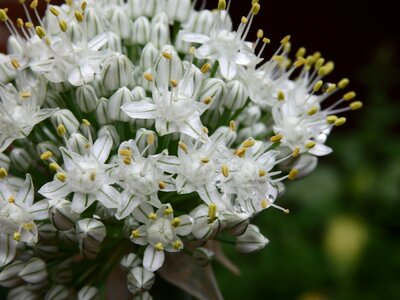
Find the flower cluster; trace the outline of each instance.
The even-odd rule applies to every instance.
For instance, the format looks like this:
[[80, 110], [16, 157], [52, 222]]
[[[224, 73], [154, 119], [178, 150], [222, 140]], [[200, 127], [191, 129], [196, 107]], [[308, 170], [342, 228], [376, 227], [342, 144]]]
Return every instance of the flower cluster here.
[[[37, 0], [27, 3], [21, 0], [26, 16], [11, 21], [6, 8], [0, 9], [0, 19], [12, 33], [8, 43], [9, 54], [0, 57], [0, 284], [10, 288], [8, 298], [95, 299], [104, 289], [108, 276], [120, 264], [126, 271], [128, 289], [136, 299], [149, 299], [156, 272], [168, 267], [167, 261], [176, 255], [188, 255], [203, 267], [213, 258], [209, 240], [227, 240], [235, 244], [238, 253], [251, 253], [260, 250], [269, 242], [251, 222], [255, 215], [270, 207], [289, 212], [275, 203], [284, 188], [284, 182], [310, 173], [316, 167], [318, 158], [333, 151], [325, 143], [333, 128], [344, 124], [346, 120], [340, 113], [361, 108], [354, 92], [342, 92], [350, 82], [347, 78], [332, 84], [324, 80], [334, 67], [333, 62], [326, 62], [318, 51], [307, 56], [305, 48], [299, 48], [292, 60], [290, 36], [284, 37], [274, 55], [269, 60], [262, 57], [269, 40], [260, 29], [254, 37], [250, 36], [251, 26], [260, 9], [259, 1], [250, 2], [248, 16], [243, 16], [238, 27], [234, 27], [228, 13], [230, 3], [220, 0], [216, 10], [197, 9], [197, 5], [189, 0], [107, 0], [68, 1], [59, 7], [48, 2], [44, 18], [39, 17]], [[327, 99], [339, 94], [335, 103]]]

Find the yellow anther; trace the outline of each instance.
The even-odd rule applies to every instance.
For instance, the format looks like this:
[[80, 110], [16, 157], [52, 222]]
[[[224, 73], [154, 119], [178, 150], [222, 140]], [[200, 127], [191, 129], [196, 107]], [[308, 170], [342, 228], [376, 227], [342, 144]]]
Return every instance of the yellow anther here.
[[208, 212], [208, 218], [214, 220], [216, 218], [217, 212], [217, 208], [216, 204], [212, 203], [209, 205]]
[[42, 39], [46, 36], [46, 32], [41, 26], [37, 26], [36, 25], [35, 30], [40, 39]]
[[34, 226], [33, 223], [24, 223], [23, 225], [23, 229], [26, 231], [28, 231], [32, 230]]
[[317, 81], [313, 88], [314, 93], [315, 92], [319, 91], [322, 86], [323, 86], [323, 82], [324, 81], [321, 80]]
[[56, 130], [58, 135], [61, 137], [63, 137], [66, 133], [66, 129], [64, 125], [63, 124], [59, 124]]
[[325, 92], [329, 94], [330, 93], [331, 93], [336, 90], [337, 86], [336, 84], [332, 83], [331, 83], [325, 91]]
[[269, 44], [270, 44], [271, 40], [270, 42], [270, 39], [269, 39], [265, 37], [264, 37], [262, 41], [264, 42], [262, 43]]
[[313, 64], [314, 63], [313, 58], [312, 56], [307, 56], [306, 61], [306, 66], [309, 70]]
[[224, 0], [219, 0], [218, 5], [218, 10], [225, 10], [226, 6], [226, 1]]
[[360, 101], [357, 101], [353, 102], [349, 105], [352, 110], [357, 110], [363, 107], [363, 103]]
[[50, 163], [49, 167], [51, 171], [56, 171], [60, 169], [60, 166], [55, 162], [51, 163]]
[[211, 68], [211, 64], [207, 63], [206, 63], [200, 68], [202, 69], [200, 69], [203, 74], [207, 73]]
[[347, 87], [350, 82], [349, 79], [345, 78], [343, 78], [343, 79], [339, 81], [338, 86], [340, 89], [345, 89], [343, 88]]
[[177, 88], [178, 84], [177, 80], [174, 79], [170, 80], [170, 82], [171, 86], [175, 88], [176, 86]]
[[149, 81], [153, 81], [153, 75], [149, 73], [144, 73], [144, 75], [143, 75], [146, 80]]
[[208, 157], [203, 157], [202, 159], [201, 157], [201, 162], [205, 164], [209, 163], [210, 161]]
[[53, 153], [51, 151], [47, 151], [43, 153], [40, 157], [41, 160], [47, 160], [53, 156]]
[[260, 28], [257, 32], [257, 38], [261, 38], [259, 39], [263, 38], [264, 34], [263, 30], [261, 29]]
[[20, 18], [18, 18], [16, 24], [17, 22], [17, 27], [22, 28], [24, 25], [24, 23], [22, 19]]
[[253, 139], [249, 139], [245, 141], [242, 143], [242, 144], [244, 148], [250, 148], [255, 145], [255, 141]]
[[288, 177], [289, 180], [294, 180], [296, 177], [298, 173], [298, 170], [297, 169], [293, 169], [289, 172]]
[[171, 222], [171, 226], [175, 227], [175, 228], [179, 226], [181, 223], [181, 222], [180, 218], [176, 217], [172, 219]]
[[251, 12], [253, 15], [257, 15], [259, 13], [260, 9], [260, 4], [258, 3], [254, 3], [252, 6]]
[[51, 46], [51, 40], [50, 39], [46, 37], [45, 39], [45, 43], [49, 46]]
[[164, 211], [164, 215], [171, 215], [174, 211], [172, 207], [170, 206], [168, 206]]
[[29, 22], [25, 22], [25, 27], [29, 29], [32, 28], [33, 28], [33, 23]]
[[61, 14], [60, 13], [58, 10], [59, 9], [57, 9], [53, 6], [51, 7], [49, 8], [51, 9], [49, 9], [52, 14], [57, 17]]
[[317, 51], [318, 52], [313, 53], [312, 57], [313, 61], [314, 62], [315, 62], [321, 57], [321, 53]]
[[306, 49], [303, 47], [302, 47], [298, 49], [296, 53], [296, 57], [304, 57], [306, 53]]
[[73, 0], [65, 0], [66, 4], [70, 6], [74, 5], [73, 4]]
[[82, 124], [87, 127], [91, 126], [91, 123], [86, 119], [82, 119]]
[[96, 173], [92, 172], [92, 174], [91, 172], [89, 177], [91, 181], [95, 181], [96, 179]]
[[25, 3], [25, 0], [19, 0], [17, 1], [21, 4]]
[[8, 20], [7, 10], [5, 9], [0, 9], [0, 21], [4, 22]]
[[283, 45], [290, 41], [291, 36], [289, 35], [288, 35], [284, 37], [284, 38], [279, 42]]
[[285, 209], [283, 210], [285, 214], [289, 214], [290, 212], [290, 210], [289, 209]]
[[66, 174], [61, 172], [60, 172], [56, 174], [56, 178], [62, 182], [66, 182], [65, 181], [67, 178]]
[[260, 169], [258, 173], [259, 177], [264, 177], [267, 173], [264, 169]]
[[83, 12], [87, 7], [87, 3], [85, 0], [83, 3], [82, 1], [81, 8]]
[[15, 58], [11, 60], [11, 65], [15, 68], [13, 69], [17, 69], [16, 70], [20, 68], [20, 65], [17, 59], [15, 59]]
[[181, 149], [186, 153], [188, 153], [188, 148], [186, 144], [184, 142], [180, 141], [179, 142], [178, 144]]
[[84, 18], [83, 13], [80, 11], [76, 10], [74, 13], [75, 17], [78, 22], [83, 22]]
[[13, 204], [11, 203], [15, 203], [15, 199], [16, 200], [14, 196], [10, 195], [12, 196], [9, 196], [8, 200], [7, 198], [8, 203]]
[[157, 215], [154, 213], [149, 213], [148, 218], [151, 220], [156, 220], [157, 219]]
[[315, 69], [318, 70], [322, 67], [325, 61], [325, 59], [323, 58], [319, 58], [315, 63]]
[[59, 27], [62, 32], [66, 32], [68, 28], [68, 27], [67, 23], [63, 20], [60, 20], [59, 23]]
[[346, 119], [345, 117], [341, 117], [337, 119], [334, 124], [336, 126], [340, 126], [346, 123]]
[[132, 150], [128, 149], [121, 149], [117, 152], [122, 156], [129, 156], [129, 158], [132, 154]]
[[13, 235], [13, 239], [16, 241], [20, 241], [21, 235], [19, 232], [15, 232]]
[[344, 95], [343, 94], [343, 99], [346, 101], [354, 99], [356, 97], [356, 93], [354, 91], [350, 91], [352, 92], [349, 92]]
[[268, 203], [269, 203], [266, 199], [262, 199], [260, 204], [261, 204], [262, 209], [266, 209], [268, 207]]
[[309, 116], [311, 116], [318, 112], [318, 107], [315, 106], [313, 107], [307, 112]]
[[272, 58], [272, 60], [277, 61], [275, 62], [282, 63], [285, 59], [286, 58], [280, 55], [274, 55]]
[[244, 16], [242, 16], [241, 21], [241, 23], [246, 24], [247, 24], [248, 20], [248, 18]]
[[27, 91], [23, 91], [19, 93], [19, 96], [22, 98], [28, 98], [32, 96], [31, 92]]
[[294, 157], [298, 157], [300, 153], [300, 149], [301, 148], [297, 147], [293, 150], [292, 156]]
[[330, 61], [326, 63], [325, 66], [328, 70], [328, 73], [331, 73], [334, 69], [334, 62]]
[[183, 245], [181, 241], [180, 240], [176, 240], [172, 245], [174, 249], [178, 250], [182, 248]]
[[283, 137], [281, 134], [277, 134], [277, 135], [272, 136], [270, 139], [271, 142], [275, 143], [280, 142]]
[[207, 96], [203, 101], [204, 104], [209, 105], [212, 101], [212, 97], [211, 96]]
[[162, 55], [163, 57], [169, 60], [173, 59], [172, 58], [172, 54], [168, 52], [164, 51], [163, 50]]
[[6, 169], [4, 168], [0, 168], [0, 179], [2, 179], [8, 176], [8, 173]]
[[163, 244], [161, 242], [157, 242], [159, 243], [156, 243], [155, 248], [157, 251], [163, 251], [164, 249]]
[[334, 124], [338, 118], [338, 117], [334, 115], [330, 115], [329, 117], [328, 115], [326, 119], [327, 123], [332, 124]]
[[147, 141], [146, 139], [147, 145], [153, 145], [155, 142], [155, 136], [153, 132], [149, 132], [147, 136]]
[[236, 125], [234, 121], [232, 119], [229, 124], [229, 126], [232, 131], [236, 131]]
[[289, 53], [291, 50], [291, 44], [292, 43], [288, 42], [286, 43], [285, 43], [283, 48], [284, 50], [284, 52]]
[[202, 127], [202, 131], [206, 134], [208, 135], [209, 131], [210, 130], [206, 127]]
[[162, 190], [166, 188], [166, 183], [164, 181], [160, 181], [158, 185], [160, 187], [158, 188]]
[[127, 156], [123, 157], [123, 163], [127, 165], [130, 165], [132, 162], [132, 158], [130, 156]]
[[192, 46], [192, 47], [189, 48], [189, 54], [194, 55], [196, 48]]
[[311, 141], [305, 144], [305, 146], [306, 148], [311, 149], [315, 147], [316, 143], [317, 142]]
[[241, 158], [244, 157], [245, 153], [246, 153], [246, 149], [244, 148], [240, 148], [236, 150], [234, 154]]
[[327, 67], [326, 66], [322, 66], [324, 67], [319, 68], [318, 73], [319, 76], [321, 77], [325, 76], [329, 74], [329, 71]]
[[221, 167], [221, 171], [224, 177], [227, 178], [229, 175], [229, 169], [227, 164], [223, 164]]
[[279, 90], [277, 96], [278, 100], [280, 101], [284, 101], [285, 99], [285, 95], [283, 91]]
[[140, 236], [140, 232], [136, 229], [137, 230], [133, 230], [131, 233], [131, 237], [135, 238], [139, 238]]
[[295, 63], [294, 64], [295, 67], [300, 67], [304, 65], [305, 63], [306, 65], [306, 59], [305, 59], [302, 57], [298, 57]]
[[256, 4], [254, 3], [259, 3], [259, 0], [252, 0], [252, 5]]
[[38, 5], [38, 0], [33, 0], [30, 5], [31, 10], [32, 9], [36, 9]]

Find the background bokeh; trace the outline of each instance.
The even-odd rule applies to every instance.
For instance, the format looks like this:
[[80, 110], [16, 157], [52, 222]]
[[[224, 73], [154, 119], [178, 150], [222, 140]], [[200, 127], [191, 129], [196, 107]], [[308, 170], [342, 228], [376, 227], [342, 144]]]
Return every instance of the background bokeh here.
[[[214, 265], [219, 284], [226, 299], [297, 299], [301, 300], [360, 299], [400, 299], [400, 111], [399, 22], [395, 1], [385, 0], [373, 2], [354, 0], [306, 0], [300, 1], [260, 0], [262, 8], [253, 25], [254, 33], [261, 27], [267, 36], [271, 38], [272, 44], [265, 56], [272, 54], [280, 39], [287, 34], [291, 34], [293, 48], [304, 46], [312, 52], [320, 50], [325, 58], [335, 61], [336, 70], [328, 79], [334, 82], [345, 76], [351, 78], [352, 86], [366, 106], [362, 110], [348, 114], [348, 123], [334, 131], [327, 143], [336, 150], [330, 156], [321, 158], [317, 170], [307, 178], [289, 183], [286, 194], [279, 200], [279, 204], [291, 210], [289, 216], [271, 208], [254, 220], [271, 242], [261, 253], [249, 256], [237, 256], [233, 246], [224, 245], [225, 253], [241, 268], [241, 276], [234, 275], [216, 263]], [[250, 0], [233, 1], [231, 12], [236, 23], [243, 14], [247, 14]], [[7, 33], [0, 27], [1, 52], [4, 52]], [[2, 0], [0, 6], [7, 6], [18, 1]], [[208, 7], [216, 7], [216, 1], [208, 1]]]

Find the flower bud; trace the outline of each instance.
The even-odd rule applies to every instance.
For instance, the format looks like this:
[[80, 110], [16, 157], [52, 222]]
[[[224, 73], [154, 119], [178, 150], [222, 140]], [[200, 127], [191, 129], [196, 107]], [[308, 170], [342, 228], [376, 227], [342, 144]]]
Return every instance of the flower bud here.
[[10, 60], [9, 56], [0, 53], [0, 82], [5, 83], [12, 81], [15, 77], [16, 75], [16, 71], [13, 69], [7, 66]]
[[96, 74], [94, 79], [89, 84], [93, 86], [97, 96], [97, 98], [103, 97], [107, 97], [111, 95], [112, 93], [105, 89], [102, 82], [101, 74]]
[[131, 130], [134, 131], [135, 131], [141, 128], [150, 128], [155, 125], [155, 120], [151, 119], [134, 119], [136, 120], [132, 120], [130, 124], [131, 124]]
[[6, 287], [13, 287], [18, 285], [22, 283], [22, 279], [18, 276], [19, 273], [22, 269], [24, 265], [23, 261], [17, 260], [6, 266], [0, 273], [0, 285]]
[[216, 132], [220, 132], [224, 134], [225, 134], [225, 145], [228, 147], [230, 147], [236, 142], [237, 138], [237, 134], [235, 130], [233, 128], [225, 126], [220, 126], [216, 131]]
[[56, 285], [49, 289], [45, 295], [44, 299], [47, 300], [65, 300], [70, 299], [70, 295], [69, 291], [66, 286], [60, 285]]
[[144, 88], [140, 86], [137, 86], [131, 90], [132, 96], [133, 94], [134, 101], [138, 101], [142, 100], [146, 98], [146, 92]]
[[121, 106], [123, 105], [134, 101], [133, 95], [132, 95], [130, 90], [127, 87], [123, 87], [119, 89], [109, 98], [108, 105], [108, 115], [109, 119], [113, 121], [118, 121], [127, 122], [131, 119], [122, 111]]
[[82, 112], [87, 113], [93, 112], [96, 108], [98, 100], [96, 93], [93, 86], [86, 84], [85, 85], [79, 86], [76, 90], [76, 98], [77, 104], [82, 111]]
[[175, 21], [181, 22], [181, 23], [186, 21], [190, 15], [192, 11], [191, 2], [190, 0], [167, 0], [167, 4], [166, 5], [167, 11], [169, 18]]
[[170, 25], [170, 21], [169, 17], [167, 13], [163, 11], [161, 11], [151, 19], [151, 27], [158, 23], [162, 23], [168, 26]]
[[127, 278], [128, 288], [133, 295], [137, 295], [141, 294], [146, 291], [150, 290], [153, 285], [155, 280], [155, 276], [154, 273], [147, 270], [142, 267], [133, 267], [128, 274]]
[[208, 34], [211, 30], [215, 22], [215, 14], [208, 10], [202, 10], [196, 13], [192, 13], [189, 17], [189, 19], [187, 25], [187, 31], [197, 33], [204, 34]]
[[130, 86], [133, 82], [133, 78], [134, 68], [132, 63], [129, 58], [124, 55], [116, 53], [106, 58], [103, 64], [102, 75], [102, 82], [105, 89], [109, 91], [114, 91], [123, 86]]
[[7, 172], [9, 169], [11, 161], [9, 157], [5, 154], [4, 153], [0, 153], [0, 168], [4, 168]]
[[66, 108], [67, 106], [65, 102], [61, 96], [60, 95], [60, 94], [54, 91], [48, 91], [47, 94], [46, 99], [46, 103], [49, 108]]
[[93, 7], [88, 7], [85, 11], [85, 17], [86, 31], [89, 39], [91, 39], [103, 32], [104, 32], [104, 24], [102, 20], [98, 15]]
[[100, 97], [96, 110], [96, 118], [98, 122], [100, 125], [104, 125], [110, 122], [108, 115], [108, 99], [102, 97], [101, 99]]
[[96, 300], [100, 299], [98, 291], [99, 290], [95, 287], [90, 286], [86, 285], [80, 289], [77, 296], [78, 300]]
[[150, 0], [146, 1], [138, 0], [128, 0], [128, 13], [131, 18], [135, 19], [143, 15], [147, 17], [151, 18], [157, 14], [163, 7], [163, 3], [161, 1], [157, 0]]
[[257, 138], [261, 138], [265, 137], [267, 132], [268, 132], [268, 127], [263, 123], [257, 123], [249, 127], [246, 127], [240, 130], [238, 134], [238, 139], [240, 140], [244, 140], [248, 138], [250, 136]]
[[141, 128], [137, 130], [135, 140], [140, 151], [141, 152], [147, 149], [144, 153], [144, 155], [151, 155], [155, 154], [156, 151], [158, 146], [158, 137], [157, 133], [151, 130], [148, 130], [144, 128]]
[[131, 32], [131, 26], [132, 22], [129, 18], [124, 10], [120, 7], [114, 7], [112, 11], [111, 10], [111, 15], [109, 21], [110, 30], [114, 32], [118, 35], [123, 39], [127, 39], [130, 36]]
[[82, 33], [81, 26], [75, 21], [70, 21], [68, 24], [67, 35], [73, 44], [79, 44], [82, 40]]
[[141, 16], [133, 23], [132, 30], [131, 42], [135, 44], [143, 45], [147, 44], [149, 40], [151, 27], [150, 25], [150, 21], [145, 17]]
[[57, 245], [53, 245], [47, 244], [39, 243], [35, 245], [35, 253], [39, 256], [49, 258], [53, 258], [59, 256], [60, 251]]
[[94, 259], [100, 251], [100, 244], [104, 239], [106, 235], [106, 229], [103, 223], [95, 219], [88, 218], [80, 220], [76, 223], [77, 235], [80, 241], [79, 246], [80, 244], [80, 249], [83, 255], [85, 255], [89, 259]]
[[214, 256], [214, 252], [209, 249], [203, 247], [199, 247], [194, 250], [192, 255], [194, 259], [200, 266], [204, 267], [208, 265], [210, 263]]
[[56, 160], [61, 157], [61, 153], [58, 146], [53, 142], [49, 141], [45, 141], [38, 144], [37, 143], [36, 150], [36, 151], [40, 157], [43, 153], [50, 151], [51, 153], [52, 151], [53, 156]]
[[75, 246], [78, 242], [75, 229], [69, 229], [71, 230], [61, 231], [59, 232], [58, 237], [61, 243], [72, 246], [74, 245]]
[[209, 105], [209, 109], [215, 109], [220, 107], [222, 103], [225, 86], [223, 80], [215, 78], [209, 78], [205, 80], [204, 80], [202, 88], [200, 93], [199, 100], [203, 102], [207, 100], [205, 99], [210, 99], [211, 103]]
[[154, 24], [151, 29], [150, 36], [150, 42], [154, 44], [155, 46], [156, 47], [161, 49], [163, 47], [168, 44], [170, 44], [170, 33], [169, 26], [163, 23], [159, 22], [159, 23]]
[[70, 263], [71, 262], [65, 261], [56, 265], [52, 271], [51, 278], [51, 279], [59, 284], [66, 284], [72, 281], [74, 277], [74, 273]]
[[260, 107], [257, 105], [254, 105], [247, 107], [239, 116], [237, 120], [241, 125], [246, 126], [250, 126], [258, 122], [260, 118], [262, 113]]
[[7, 45], [7, 53], [10, 54], [23, 54], [23, 47], [22, 49], [21, 44], [18, 40], [14, 35], [12, 35], [8, 38]]
[[67, 135], [70, 136], [74, 133], [77, 132], [80, 124], [73, 113], [70, 110], [66, 109], [61, 109], [55, 112], [54, 112], [52, 116], [51, 117], [51, 121], [56, 129], [60, 126], [58, 125], [62, 125], [65, 127]]
[[65, 231], [73, 228], [76, 222], [79, 218], [79, 214], [72, 212], [71, 206], [71, 202], [64, 199], [56, 200], [51, 202], [51, 207], [49, 213], [49, 217], [54, 227], [61, 231]]
[[235, 111], [241, 109], [246, 103], [248, 96], [248, 94], [244, 86], [240, 81], [236, 80], [231, 80], [233, 81], [229, 81], [226, 85], [226, 91], [224, 95], [224, 106], [233, 111]]
[[11, 151], [10, 155], [10, 158], [12, 166], [17, 170], [24, 173], [30, 168], [33, 162], [33, 158], [32, 157], [25, 149], [21, 148], [15, 148]]
[[121, 261], [120, 264], [123, 269], [128, 270], [132, 269], [134, 267], [138, 266], [142, 264], [142, 260], [141, 259], [138, 255], [134, 253], [130, 253], [130, 254], [124, 256]]
[[102, 127], [101, 127], [98, 133], [99, 138], [102, 135], [107, 133], [107, 132], [111, 135], [113, 142], [113, 149], [117, 149], [119, 147], [120, 143], [120, 137], [114, 125], [106, 125]]
[[26, 262], [23, 267], [18, 274], [23, 280], [29, 283], [39, 283], [47, 278], [47, 274], [46, 265], [44, 261], [39, 258], [35, 257]]
[[269, 244], [269, 240], [263, 236], [260, 232], [259, 228], [257, 226], [250, 224], [247, 228], [244, 234], [236, 238], [236, 249], [238, 253], [244, 254], [248, 254], [252, 253], [257, 252], [263, 249], [268, 242]]
[[231, 235], [235, 236], [239, 236], [243, 234], [246, 230], [249, 224], [250, 220], [246, 218], [241, 217], [236, 214], [229, 213], [228, 211], [227, 211], [222, 214], [224, 218], [224, 220], [226, 224], [226, 228], [225, 228]]
[[103, 47], [99, 50], [110, 50], [115, 52], [122, 53], [123, 52], [122, 47], [121, 37], [115, 33], [110, 31], [109, 32], [105, 32], [105, 33], [107, 36], [107, 40]]
[[10, 289], [10, 290], [7, 294], [7, 299], [10, 300], [29, 299], [37, 299], [37, 294], [32, 291], [29, 290], [27, 286], [28, 285], [21, 285], [17, 287]]
[[[146, 44], [142, 51], [140, 59], [140, 66], [142, 70], [150, 70], [154, 64], [159, 55], [159, 49], [154, 45], [155, 44], [150, 43]], [[143, 80], [147, 80], [145, 79], [143, 78]]]
[[52, 224], [48, 223], [41, 223], [37, 225], [39, 238], [41, 240], [50, 241], [56, 239], [57, 235], [57, 230]]
[[82, 134], [78, 133], [73, 133], [69, 139], [68, 140], [68, 145], [71, 150], [82, 155], [86, 155], [88, 154], [90, 150], [89, 147], [90, 145], [88, 140]]

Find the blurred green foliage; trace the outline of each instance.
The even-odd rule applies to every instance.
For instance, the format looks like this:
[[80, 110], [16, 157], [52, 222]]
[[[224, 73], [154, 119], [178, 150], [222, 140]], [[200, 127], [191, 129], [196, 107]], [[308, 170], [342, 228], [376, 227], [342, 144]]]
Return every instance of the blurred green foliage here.
[[290, 215], [284, 215], [278, 210], [269, 209], [256, 219], [256, 223], [271, 242], [263, 251], [255, 255], [238, 257], [233, 247], [228, 245], [224, 247], [226, 253], [240, 268], [242, 273], [239, 278], [215, 263], [216, 274], [223, 293], [226, 299], [297, 299], [301, 300], [356, 299], [400, 299], [400, 141], [399, 137], [400, 99], [395, 98], [395, 90], [399, 88], [400, 69], [396, 67], [396, 53], [394, 45], [386, 44], [371, 50], [370, 62], [359, 70], [357, 81], [365, 85], [365, 109], [349, 116], [349, 125], [336, 130], [330, 137], [328, 143], [335, 151], [328, 157], [321, 158], [316, 171], [306, 178], [288, 184], [287, 192], [277, 203], [292, 210]]

